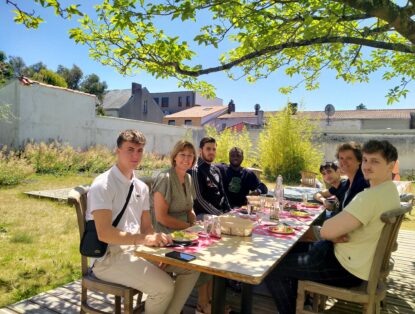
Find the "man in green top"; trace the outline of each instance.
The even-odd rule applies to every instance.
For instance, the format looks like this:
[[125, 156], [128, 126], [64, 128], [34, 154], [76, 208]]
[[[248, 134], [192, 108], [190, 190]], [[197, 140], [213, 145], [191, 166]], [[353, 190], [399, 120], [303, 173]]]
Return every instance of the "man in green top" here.
[[373, 260], [376, 247], [384, 225], [380, 218], [381, 214], [389, 210], [399, 208], [400, 204], [399, 195], [396, 187], [392, 180], [392, 170], [398, 156], [396, 148], [387, 141], [370, 140], [362, 148], [363, 155], [362, 168], [365, 179], [370, 182], [370, 187], [357, 194], [344, 210], [337, 215], [325, 221], [321, 230], [321, 236], [324, 240], [317, 242], [308, 252], [300, 252], [294, 249], [288, 254], [283, 259], [265, 280], [266, 284], [273, 296], [280, 314], [288, 314], [295, 313], [295, 306], [298, 280], [309, 280], [337, 286], [350, 287], [359, 285], [362, 280], [367, 280]]

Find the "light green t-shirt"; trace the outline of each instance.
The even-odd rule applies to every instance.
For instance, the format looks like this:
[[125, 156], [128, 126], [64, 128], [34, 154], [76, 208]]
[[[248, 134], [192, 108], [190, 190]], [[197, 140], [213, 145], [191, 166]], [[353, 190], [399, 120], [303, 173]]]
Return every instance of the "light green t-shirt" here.
[[171, 168], [160, 173], [155, 180], [150, 191], [150, 206], [152, 217], [153, 227], [158, 232], [162, 232], [169, 233], [175, 230], [167, 227], [156, 221], [154, 210], [154, 193], [157, 192], [161, 193], [166, 201], [169, 205], [168, 214], [182, 221], [188, 222], [188, 212], [192, 210], [193, 206], [193, 195], [194, 193], [192, 185], [191, 176], [188, 174], [185, 175], [185, 180], [184, 185], [181, 184], [174, 168]]
[[384, 224], [380, 219], [381, 214], [389, 210], [395, 209], [400, 207], [400, 203], [399, 194], [395, 185], [392, 181], [387, 181], [373, 188], [369, 188], [358, 194], [355, 197], [344, 210], [351, 214], [361, 222], [362, 226], [355, 230], [349, 233], [349, 242], [335, 244], [335, 256], [344, 268], [354, 275], [364, 280], [368, 280], [371, 266], [373, 261], [375, 250], [383, 228]]

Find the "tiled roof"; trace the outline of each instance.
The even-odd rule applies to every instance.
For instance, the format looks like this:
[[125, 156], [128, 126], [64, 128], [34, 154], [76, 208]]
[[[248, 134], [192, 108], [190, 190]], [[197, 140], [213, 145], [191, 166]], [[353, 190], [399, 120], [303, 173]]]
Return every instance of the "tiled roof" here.
[[194, 107], [165, 116], [165, 118], [200, 118], [207, 116], [213, 113], [221, 112], [222, 111], [227, 110], [228, 106], [194, 106]]
[[131, 96], [131, 89], [124, 89], [120, 90], [111, 90], [106, 93], [103, 102], [103, 108], [106, 109], [118, 109], [125, 105]]
[[56, 89], [63, 90], [74, 93], [78, 94], [82, 94], [87, 96], [96, 97], [95, 95], [76, 90], [71, 89], [52, 85], [37, 81], [30, 79], [26, 77], [22, 76], [23, 77], [19, 77], [18, 79], [21, 84], [25, 86], [38, 85], [50, 88]]
[[[386, 109], [364, 110], [337, 110], [334, 115], [330, 117], [330, 119], [341, 120], [360, 119], [410, 119], [410, 113], [413, 112], [415, 113], [415, 108], [413, 109]], [[254, 111], [250, 112], [236, 112], [226, 113], [217, 118], [219, 119], [242, 118], [252, 118], [256, 117]], [[327, 118], [326, 114], [322, 111], [298, 111], [296, 115], [300, 116], [305, 115], [309, 116], [310, 119], [315, 120], [321, 120]], [[267, 111], [263, 113], [266, 117], [272, 114], [278, 113], [278, 111]]]
[[221, 119], [236, 118], [252, 118], [257, 117], [255, 114], [255, 112], [232, 112], [230, 113], [226, 113], [217, 118]]
[[[360, 120], [369, 119], [410, 119], [410, 114], [411, 112], [415, 113], [415, 108], [413, 109], [386, 109], [364, 110], [337, 110], [334, 115], [330, 117], [330, 119], [337, 120], [351, 120], [356, 119]], [[299, 116], [303, 115], [307, 115], [310, 119], [315, 120], [320, 120], [328, 118], [325, 113], [321, 111], [300, 111], [295, 114]], [[270, 112], [265, 112], [265, 116], [278, 113], [269, 111]]]

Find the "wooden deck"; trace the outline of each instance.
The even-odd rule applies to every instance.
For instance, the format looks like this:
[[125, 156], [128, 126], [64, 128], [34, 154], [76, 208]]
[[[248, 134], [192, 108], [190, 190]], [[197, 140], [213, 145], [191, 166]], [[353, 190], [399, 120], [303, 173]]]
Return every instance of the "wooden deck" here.
[[[387, 303], [386, 309], [382, 310], [382, 313], [400, 313], [404, 314], [415, 313], [415, 232], [407, 231], [401, 231], [398, 238], [399, 245], [398, 249], [393, 255], [395, 262], [395, 267], [389, 278], [388, 294], [386, 299]], [[0, 314], [33, 313], [43, 313], [47, 314], [66, 313], [79, 313], [80, 297], [80, 281], [77, 281], [8, 306], [0, 309]], [[263, 289], [259, 289], [254, 295], [253, 304], [253, 313], [264, 314], [277, 313], [272, 299], [262, 293]], [[325, 313], [340, 314], [357, 313], [361, 312], [359, 305], [336, 302], [330, 299], [330, 304]], [[93, 292], [91, 302], [97, 305], [103, 310], [112, 311], [111, 302], [111, 297]], [[227, 302], [235, 311], [239, 311], [239, 294], [228, 289], [227, 296]], [[190, 297], [184, 309], [184, 314], [194, 313], [196, 301], [196, 294], [195, 290]]]

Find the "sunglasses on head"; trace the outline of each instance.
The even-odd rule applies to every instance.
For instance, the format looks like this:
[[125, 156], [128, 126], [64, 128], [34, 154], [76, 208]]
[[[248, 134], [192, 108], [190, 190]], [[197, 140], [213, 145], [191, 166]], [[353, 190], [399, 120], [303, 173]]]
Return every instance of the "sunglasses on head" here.
[[320, 173], [325, 170], [327, 170], [332, 169], [336, 171], [338, 168], [337, 164], [334, 162], [327, 162], [321, 165], [320, 166]]

